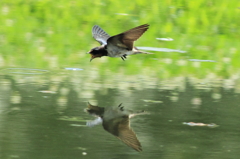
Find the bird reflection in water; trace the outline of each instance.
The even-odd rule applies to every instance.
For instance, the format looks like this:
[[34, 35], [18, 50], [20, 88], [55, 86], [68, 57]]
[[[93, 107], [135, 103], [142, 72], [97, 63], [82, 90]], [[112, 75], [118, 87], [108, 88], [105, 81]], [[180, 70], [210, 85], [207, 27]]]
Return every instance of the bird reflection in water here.
[[131, 147], [137, 151], [142, 151], [142, 147], [141, 144], [137, 138], [136, 135], [130, 126], [130, 118], [136, 115], [145, 113], [144, 112], [144, 111], [133, 112], [129, 110], [125, 110], [121, 103], [118, 107], [105, 107], [107, 108], [102, 107], [94, 106], [89, 103], [88, 104], [88, 108], [85, 109], [85, 111], [92, 115], [96, 116], [96, 119], [91, 121], [87, 121], [86, 125], [90, 127], [100, 124], [102, 124], [104, 129], [110, 133], [115, 136], [123, 142], [130, 147]]

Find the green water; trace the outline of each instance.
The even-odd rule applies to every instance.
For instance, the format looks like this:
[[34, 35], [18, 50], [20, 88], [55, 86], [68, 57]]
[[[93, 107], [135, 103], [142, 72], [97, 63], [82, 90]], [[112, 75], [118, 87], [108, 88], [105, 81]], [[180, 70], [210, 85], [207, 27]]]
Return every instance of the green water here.
[[[234, 159], [239, 157], [239, 126], [240, 60], [239, 46], [240, 28], [240, 1], [208, 0], [189, 1], [185, 0], [155, 0], [149, 1], [139, 0], [131, 1], [96, 0], [90, 1], [74, 0], [70, 1], [64, 0], [55, 1], [47, 0], [0, 0], [0, 7], [0, 158], [6, 159], [15, 158], [29, 159], [62, 158], [143, 158], [160, 158], [209, 159]], [[146, 110], [148, 114], [135, 117], [131, 120], [131, 124], [143, 147], [143, 152], [139, 153], [126, 146], [99, 126], [91, 128], [85, 127], [85, 121], [94, 118], [83, 111], [86, 106], [87, 101], [103, 107], [116, 106], [122, 103], [127, 108], [135, 110]], [[148, 47], [153, 55], [138, 55], [128, 56], [127, 60], [123, 61], [119, 58], [102, 57], [89, 62], [90, 57], [87, 53], [90, 49], [99, 45], [92, 37], [91, 30], [93, 25], [98, 25], [111, 35], [117, 34], [147, 22], [151, 26], [135, 44], [139, 48]], [[184, 122], [201, 123], [196, 126], [183, 125]], [[218, 127], [199, 126], [205, 124], [215, 123]], [[158, 40], [163, 37], [169, 40]], [[151, 51], [152, 48], [160, 51]]]

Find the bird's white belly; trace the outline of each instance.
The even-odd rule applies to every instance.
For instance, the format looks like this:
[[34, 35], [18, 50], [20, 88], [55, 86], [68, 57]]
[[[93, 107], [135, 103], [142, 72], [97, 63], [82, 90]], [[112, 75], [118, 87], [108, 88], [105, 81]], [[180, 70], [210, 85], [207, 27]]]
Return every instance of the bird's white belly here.
[[112, 46], [108, 46], [107, 48], [108, 54], [108, 56], [113, 57], [122, 57], [124, 55], [129, 55], [133, 54], [133, 51], [127, 51], [126, 49], [111, 45]]

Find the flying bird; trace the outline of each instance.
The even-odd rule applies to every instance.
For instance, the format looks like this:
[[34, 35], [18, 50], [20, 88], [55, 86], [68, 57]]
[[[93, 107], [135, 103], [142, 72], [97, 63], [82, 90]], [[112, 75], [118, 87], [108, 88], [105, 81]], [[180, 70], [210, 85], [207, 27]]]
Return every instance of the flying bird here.
[[138, 54], [142, 54], [140, 53], [147, 54], [153, 54], [151, 53], [145, 52], [137, 49], [134, 45], [134, 41], [141, 37], [144, 32], [149, 28], [149, 24], [144, 24], [119, 34], [112, 36], [111, 36], [107, 33], [101, 28], [97, 25], [94, 25], [92, 29], [92, 35], [95, 39], [97, 41], [102, 45], [91, 49], [88, 53], [92, 55], [90, 61], [94, 59], [95, 58], [104, 56], [115, 57], [121, 57], [124, 61], [127, 57], [127, 55]]
[[123, 106], [121, 104], [117, 107], [102, 107], [94, 106], [89, 103], [88, 102], [88, 107], [84, 110], [87, 112], [92, 115], [96, 116], [96, 120], [89, 121], [85, 124], [90, 127], [100, 124], [102, 124], [103, 128], [110, 133], [115, 136], [119, 139], [124, 143], [137, 151], [142, 151], [142, 147], [141, 144], [137, 138], [136, 135], [130, 126], [130, 118], [136, 115], [141, 114], [145, 111], [141, 111], [133, 113], [133, 112], [129, 110], [125, 110]]

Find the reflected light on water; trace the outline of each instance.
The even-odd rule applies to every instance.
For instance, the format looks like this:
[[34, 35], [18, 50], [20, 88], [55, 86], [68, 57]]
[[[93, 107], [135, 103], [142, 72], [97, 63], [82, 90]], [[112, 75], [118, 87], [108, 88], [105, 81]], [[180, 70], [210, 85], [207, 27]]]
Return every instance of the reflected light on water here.
[[[212, 143], [211, 147], [215, 147], [221, 150], [224, 149], [219, 144], [219, 139], [222, 140], [221, 134], [227, 129], [233, 134], [237, 132], [236, 127], [228, 124], [231, 123], [239, 124], [235, 117], [239, 107], [236, 106], [239, 95], [234, 91], [239, 90], [238, 79], [238, 75], [234, 75], [227, 79], [219, 78], [214, 74], [209, 74], [207, 78], [200, 79], [195, 77], [187, 77], [182, 76], [166, 79], [162, 79], [151, 76], [146, 76], [140, 75], [137, 76], [108, 73], [104, 76], [109, 78], [104, 78], [99, 75], [97, 70], [89, 71], [67, 71], [62, 69], [58, 71], [50, 71], [59, 73], [41, 75], [25, 74], [21, 75], [15, 74], [1, 76], [0, 83], [1, 100], [0, 111], [1, 116], [0, 121], [1, 125], [0, 136], [7, 139], [0, 142], [5, 145], [10, 143], [16, 146], [13, 149], [18, 156], [29, 156], [29, 153], [21, 154], [17, 142], [21, 144], [31, 140], [31, 145], [25, 145], [25, 149], [30, 149], [34, 155], [47, 149], [51, 150], [58, 145], [58, 154], [66, 153], [71, 155], [73, 151], [78, 154], [89, 156], [96, 156], [98, 151], [104, 155], [110, 151], [112, 155], [124, 153], [129, 154], [133, 153], [127, 146], [123, 145], [112, 138], [100, 128], [96, 127], [88, 129], [84, 126], [84, 122], [90, 118], [82, 111], [86, 106], [86, 102], [90, 101], [105, 107], [113, 106], [124, 101], [125, 109], [142, 110], [146, 110], [148, 114], [132, 119], [132, 125], [143, 148], [143, 154], [150, 156], [164, 152], [169, 156], [173, 152], [178, 155], [187, 149], [193, 154], [198, 153], [188, 147], [195, 145], [194, 149], [205, 148], [202, 144], [203, 140], [205, 146]], [[238, 141], [238, 135], [232, 135], [228, 136], [224, 135], [229, 140], [231, 145]], [[220, 126], [213, 129], [203, 129], [212, 123], [215, 123]], [[14, 138], [5, 131], [11, 132], [14, 131], [21, 133], [15, 134], [18, 138]], [[184, 121], [195, 126], [182, 125]], [[47, 155], [54, 155], [54, 151], [48, 151]], [[10, 149], [6, 148], [5, 152], [10, 155]], [[208, 153], [214, 152], [222, 153], [211, 149]], [[69, 151], [67, 151], [63, 148], [67, 146]], [[85, 150], [77, 149], [82, 146]], [[12, 127], [5, 127], [10, 124]], [[227, 101], [228, 107], [225, 106]], [[16, 142], [12, 143], [14, 139]], [[93, 149], [97, 151], [92, 152]], [[36, 147], [31, 149], [32, 146]]]

